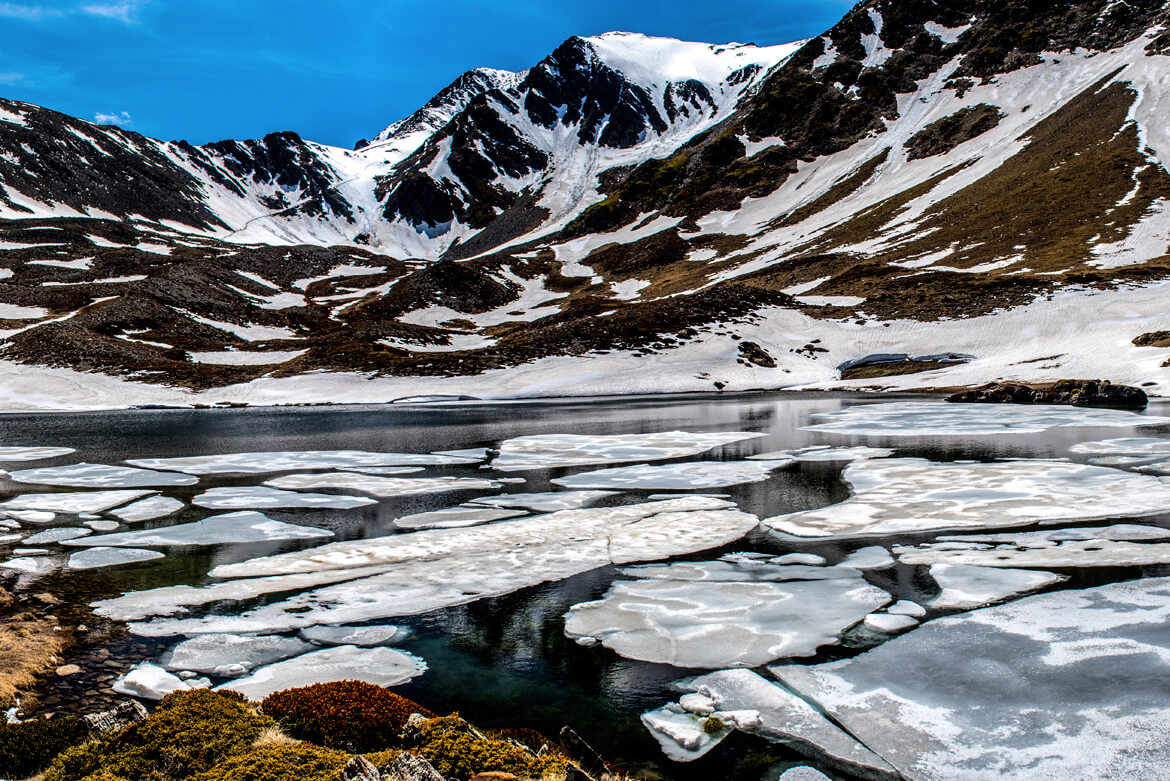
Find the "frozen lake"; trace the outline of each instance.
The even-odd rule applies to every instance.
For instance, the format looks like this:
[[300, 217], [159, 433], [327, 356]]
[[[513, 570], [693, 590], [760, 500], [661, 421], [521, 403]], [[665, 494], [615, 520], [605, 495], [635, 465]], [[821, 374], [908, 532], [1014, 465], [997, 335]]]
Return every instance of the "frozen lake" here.
[[[309, 682], [304, 676], [368, 677], [439, 711], [455, 710], [482, 726], [527, 726], [553, 734], [567, 723], [615, 763], [670, 779], [775, 779], [787, 765], [812, 764], [838, 777], [1000, 778], [1054, 753], [1085, 763], [1070, 745], [1108, 733], [1127, 763], [1096, 768], [1149, 778], [1129, 736], [1161, 727], [1161, 708], [1135, 686], [1096, 702], [1062, 689], [1060, 670], [1124, 653], [1154, 676], [1170, 653], [1170, 631], [1141, 623], [1170, 606], [1170, 487], [1170, 404], [1155, 401], [1146, 414], [1065, 408], [946, 405], [931, 397], [772, 393], [766, 394], [355, 407], [160, 410], [0, 417], [0, 585], [94, 603], [99, 614], [130, 627], [75, 653], [83, 671], [46, 689], [46, 708], [61, 710], [114, 695], [111, 689], [149, 696], [185, 681], [239, 689], [252, 695]], [[952, 722], [934, 731], [898, 726], [915, 709], [1027, 712], [1026, 702], [992, 700], [978, 674], [956, 676], [965, 684], [925, 688], [921, 680], [937, 673], [929, 648], [977, 647], [986, 635], [988, 664], [1028, 657], [1046, 723]], [[1065, 613], [1084, 604], [1083, 638], [1054, 625], [1056, 599]], [[994, 735], [1006, 736], [1019, 758], [987, 758]], [[1109, 725], [1086, 713], [1108, 707]], [[899, 658], [923, 672], [897, 670]]]

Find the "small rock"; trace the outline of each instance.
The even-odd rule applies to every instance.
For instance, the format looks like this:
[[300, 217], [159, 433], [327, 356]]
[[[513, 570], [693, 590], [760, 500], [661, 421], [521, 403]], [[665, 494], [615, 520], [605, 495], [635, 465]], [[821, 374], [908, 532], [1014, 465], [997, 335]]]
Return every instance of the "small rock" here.
[[136, 700], [126, 700], [113, 709], [84, 716], [82, 718], [92, 732], [102, 733], [122, 728], [132, 723], [145, 719], [149, 714], [146, 708]]
[[406, 753], [397, 756], [394, 760], [377, 769], [383, 778], [390, 779], [394, 781], [444, 781], [443, 777], [438, 773], [428, 761], [413, 754]]
[[81, 672], [82, 668], [75, 664], [62, 665], [56, 669], [56, 674], [63, 677], [77, 674]]
[[381, 773], [373, 764], [362, 756], [358, 755], [351, 758], [338, 774], [334, 781], [381, 781]]
[[779, 781], [832, 781], [827, 776], [813, 768], [805, 766], [800, 766], [789, 769], [781, 775]]

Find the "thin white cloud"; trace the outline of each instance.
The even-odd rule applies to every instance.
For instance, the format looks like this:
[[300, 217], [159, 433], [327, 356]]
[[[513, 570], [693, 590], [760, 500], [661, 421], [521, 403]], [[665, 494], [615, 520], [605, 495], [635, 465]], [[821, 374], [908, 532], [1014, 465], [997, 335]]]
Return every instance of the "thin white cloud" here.
[[120, 0], [116, 2], [100, 2], [83, 5], [80, 10], [84, 13], [117, 20], [130, 25], [136, 21], [135, 16], [139, 8], [149, 0]]
[[25, 78], [25, 74], [20, 72], [0, 72], [0, 84], [15, 84], [24, 80]]
[[39, 21], [48, 17], [61, 16], [63, 12], [59, 9], [47, 8], [41, 5], [30, 5], [21, 3], [5, 2], [0, 2], [0, 17], [16, 18], [31, 21]]
[[110, 113], [97, 112], [94, 116], [94, 122], [103, 125], [116, 125], [123, 126], [132, 124], [132, 118], [128, 111], [120, 111], [122, 112]]

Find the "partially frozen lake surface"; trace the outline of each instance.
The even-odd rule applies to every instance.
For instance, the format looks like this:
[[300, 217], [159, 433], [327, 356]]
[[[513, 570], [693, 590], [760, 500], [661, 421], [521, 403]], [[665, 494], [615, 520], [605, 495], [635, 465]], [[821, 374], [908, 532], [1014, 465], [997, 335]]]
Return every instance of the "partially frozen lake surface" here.
[[254, 696], [319, 680], [362, 677], [487, 727], [573, 728], [611, 760], [662, 779], [774, 780], [788, 766], [810, 764], [837, 778], [1161, 778], [1167, 759], [1147, 739], [1170, 728], [1170, 481], [1160, 467], [1170, 452], [1170, 403], [1154, 402], [1146, 413], [1052, 407], [947, 405], [932, 397], [769, 393], [500, 403], [429, 403], [355, 407], [136, 411], [0, 416], [0, 586], [90, 603], [119, 629], [74, 654], [83, 671], [45, 690], [46, 709], [85, 708], [128, 693], [150, 700], [187, 686], [238, 687]]

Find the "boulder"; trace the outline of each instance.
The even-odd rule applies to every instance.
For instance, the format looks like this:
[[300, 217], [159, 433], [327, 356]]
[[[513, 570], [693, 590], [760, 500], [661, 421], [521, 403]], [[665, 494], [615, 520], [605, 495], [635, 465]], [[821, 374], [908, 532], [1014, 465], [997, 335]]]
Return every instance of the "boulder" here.
[[354, 755], [335, 778], [334, 781], [381, 781], [381, 772], [370, 761], [359, 755]]
[[1148, 396], [1141, 389], [1130, 386], [1113, 384], [1107, 380], [1062, 380], [1057, 383], [1034, 385], [1017, 382], [996, 382], [956, 393], [946, 399], [950, 403], [995, 403], [1042, 404], [1129, 409], [1144, 409], [1148, 404]]
[[121, 729], [131, 724], [149, 717], [149, 711], [138, 700], [127, 700], [112, 709], [88, 715], [81, 717], [92, 733], [103, 733]]
[[443, 777], [438, 773], [428, 761], [414, 754], [405, 753], [397, 756], [393, 760], [377, 769], [384, 781], [445, 781]]

